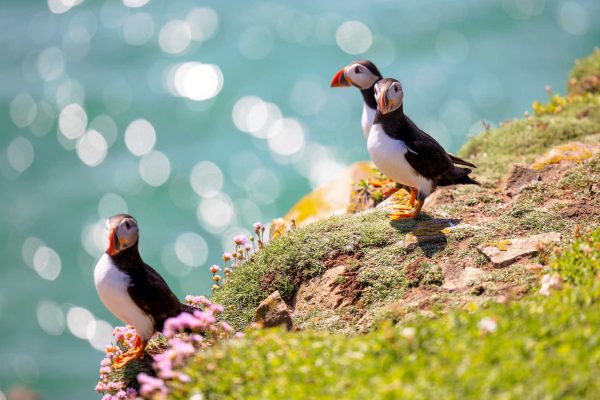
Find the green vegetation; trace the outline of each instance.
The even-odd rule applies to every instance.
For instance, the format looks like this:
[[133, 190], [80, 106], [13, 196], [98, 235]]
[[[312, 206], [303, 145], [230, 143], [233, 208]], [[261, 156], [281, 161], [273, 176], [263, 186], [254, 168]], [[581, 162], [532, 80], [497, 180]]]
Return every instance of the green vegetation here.
[[596, 398], [600, 395], [600, 330], [600, 281], [597, 277], [600, 266], [600, 228], [587, 238], [579, 240], [552, 262], [552, 269], [562, 274], [571, 285], [546, 297], [535, 293], [524, 300], [492, 305], [484, 309], [472, 306], [470, 311], [456, 311], [435, 320], [417, 319], [407, 325], [395, 327], [388, 325], [366, 335], [350, 337], [320, 332], [287, 333], [280, 330], [250, 331], [245, 338], [231, 342], [211, 351], [198, 354], [187, 371], [193, 381], [179, 387], [174, 393], [181, 398], [188, 398], [195, 393], [203, 393], [207, 399], [236, 398], [242, 399], [367, 398]]
[[596, 95], [576, 102], [564, 108], [562, 112], [556, 114], [533, 116], [519, 120], [509, 121], [497, 129], [487, 131], [468, 142], [460, 151], [459, 155], [475, 163], [479, 167], [476, 172], [478, 177], [487, 185], [493, 185], [504, 176], [512, 163], [531, 163], [542, 154], [553, 146], [575, 140], [584, 141], [598, 141], [600, 131], [600, 96]]
[[595, 93], [600, 93], [600, 49], [596, 48], [593, 55], [582, 60], [577, 61], [569, 76], [569, 93], [572, 94]]

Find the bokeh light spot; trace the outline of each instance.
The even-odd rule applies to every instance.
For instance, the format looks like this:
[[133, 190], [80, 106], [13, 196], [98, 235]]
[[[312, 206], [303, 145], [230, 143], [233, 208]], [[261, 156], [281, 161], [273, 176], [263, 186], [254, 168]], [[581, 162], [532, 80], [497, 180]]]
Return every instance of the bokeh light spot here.
[[40, 239], [36, 237], [28, 237], [23, 243], [21, 250], [22, 259], [27, 266], [34, 269], [34, 256], [38, 248], [45, 246], [45, 243]]
[[34, 268], [40, 277], [47, 280], [55, 280], [59, 275], [61, 271], [61, 261], [59, 255], [52, 249], [45, 246], [41, 246], [36, 251], [34, 255], [33, 262]]
[[574, 35], [583, 35], [588, 31], [589, 25], [589, 12], [582, 3], [572, 1], [561, 2], [557, 9], [557, 19], [562, 29], [568, 33]]
[[161, 29], [159, 35], [159, 44], [162, 51], [171, 54], [177, 54], [183, 52], [189, 45], [191, 41], [191, 29], [187, 22], [182, 20], [172, 20], [165, 24]]
[[142, 7], [148, 3], [150, 1], [148, 0], [122, 0], [124, 5], [131, 8], [137, 8]]
[[178, 259], [184, 264], [189, 267], [198, 267], [205, 263], [208, 257], [208, 247], [206, 242], [200, 235], [190, 232], [181, 234], [176, 240], [175, 245], [175, 251]]
[[349, 54], [355, 55], [363, 53], [367, 51], [371, 45], [373, 40], [370, 29], [363, 23], [359, 21], [346, 21], [337, 28], [336, 35], [336, 41], [341, 50]]
[[224, 178], [221, 169], [215, 164], [209, 161], [201, 161], [192, 168], [190, 175], [190, 184], [193, 189], [199, 196], [207, 198], [216, 196], [220, 191], [222, 187]]
[[150, 40], [154, 32], [154, 21], [152, 15], [148, 13], [138, 12], [127, 18], [122, 28], [123, 38], [127, 44], [139, 46], [144, 44], [149, 40]]
[[197, 207], [197, 218], [199, 223], [210, 233], [220, 233], [234, 221], [235, 215], [232, 201], [225, 193], [220, 193], [216, 196], [203, 199]]
[[59, 129], [63, 136], [68, 139], [73, 140], [78, 138], [84, 134], [87, 126], [88, 119], [86, 111], [84, 110], [82, 106], [76, 103], [72, 103], [63, 108], [59, 116]]
[[108, 145], [103, 135], [95, 130], [90, 130], [79, 139], [76, 146], [77, 155], [83, 163], [91, 167], [95, 167], [103, 162], [107, 154]]
[[82, 339], [90, 339], [93, 335], [95, 328], [96, 320], [91, 312], [83, 307], [73, 306], [68, 309], [66, 320], [69, 331], [76, 337]]
[[38, 57], [36, 65], [39, 76], [45, 81], [50, 82], [58, 79], [65, 73], [66, 64], [63, 53], [58, 47], [51, 47], [42, 51]]
[[6, 151], [8, 164], [15, 170], [20, 173], [25, 171], [32, 165], [35, 155], [33, 146], [29, 140], [20, 136], [12, 140]]
[[124, 138], [126, 146], [133, 155], [142, 156], [150, 152], [154, 147], [156, 140], [156, 133], [154, 128], [151, 123], [144, 119], [138, 119], [131, 122], [126, 129]]
[[176, 65], [169, 71], [167, 84], [173, 95], [184, 97], [197, 101], [207, 100], [213, 98], [221, 91], [223, 83], [223, 76], [219, 67], [212, 64], [203, 64], [196, 62], [190, 62]]
[[270, 150], [279, 155], [288, 156], [295, 154], [301, 151], [305, 144], [305, 137], [306, 135], [302, 126], [297, 120], [290, 118], [283, 118], [273, 123], [271, 127], [268, 140], [268, 145]]
[[146, 154], [140, 159], [139, 166], [139, 170], [142, 180], [151, 186], [156, 187], [163, 185], [169, 178], [171, 169], [171, 165], [169, 160], [166, 155], [159, 151], [154, 150]]
[[37, 321], [42, 330], [47, 334], [57, 336], [63, 333], [65, 326], [65, 317], [63, 312], [59, 306], [55, 302], [48, 300], [43, 300], [38, 303], [36, 310]]
[[116, 214], [123, 213], [128, 213], [128, 207], [126, 202], [120, 195], [113, 193], [105, 193], [100, 200], [98, 204], [98, 214], [99, 218], [103, 219], [107, 219], [112, 216]]
[[217, 33], [219, 26], [219, 17], [216, 11], [210, 8], [204, 7], [191, 10], [187, 15], [185, 19], [190, 29], [191, 37], [194, 41], [201, 42], [205, 41], [213, 37]]
[[32, 96], [28, 93], [21, 93], [15, 97], [12, 101], [10, 105], [10, 115], [13, 122], [17, 127], [22, 128], [29, 126], [34, 120], [36, 116], [37, 112], [37, 106]]

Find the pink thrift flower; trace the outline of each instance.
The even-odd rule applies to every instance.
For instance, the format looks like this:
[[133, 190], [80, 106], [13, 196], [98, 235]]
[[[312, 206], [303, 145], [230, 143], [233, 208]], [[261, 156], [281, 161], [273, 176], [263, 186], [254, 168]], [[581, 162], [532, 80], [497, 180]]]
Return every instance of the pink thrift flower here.
[[247, 241], [247, 237], [244, 235], [238, 235], [233, 238], [233, 242], [234, 241], [236, 245], [245, 245]]
[[231, 253], [224, 253], [223, 256], [222, 255], [224, 261], [227, 262], [225, 261], [230, 261], [233, 257]]

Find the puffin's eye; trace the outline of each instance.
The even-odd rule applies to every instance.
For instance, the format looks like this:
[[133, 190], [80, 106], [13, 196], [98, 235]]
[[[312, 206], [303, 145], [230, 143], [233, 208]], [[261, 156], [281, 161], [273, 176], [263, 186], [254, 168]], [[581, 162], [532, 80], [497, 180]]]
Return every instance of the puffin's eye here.
[[394, 86], [394, 92], [397, 93], [399, 89], [398, 88], [397, 86]]
[[126, 221], [125, 223], [125, 227], [128, 229], [130, 229], [131, 226], [130, 225], [129, 221]]
[[360, 74], [362, 72], [360, 67], [357, 66], [355, 69], [355, 73]]

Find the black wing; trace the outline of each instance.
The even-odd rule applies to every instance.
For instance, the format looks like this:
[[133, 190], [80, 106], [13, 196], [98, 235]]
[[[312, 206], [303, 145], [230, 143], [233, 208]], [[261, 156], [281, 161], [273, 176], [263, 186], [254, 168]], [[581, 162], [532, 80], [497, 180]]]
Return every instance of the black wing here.
[[434, 140], [428, 140], [425, 137], [424, 140], [418, 140], [407, 142], [409, 150], [405, 155], [406, 160], [419, 174], [429, 179], [435, 179], [440, 176], [445, 174], [454, 167], [453, 163], [443, 148]]
[[154, 319], [157, 330], [161, 330], [165, 319], [179, 315], [182, 310], [181, 305], [175, 294], [171, 290], [168, 285], [158, 272], [148, 265], [144, 263], [144, 269], [131, 273], [133, 282], [128, 288], [128, 292], [133, 300], [142, 310], [151, 315]]
[[[478, 168], [473, 164], [454, 155], [453, 154], [447, 153], [452, 162], [452, 163], [469, 167]], [[426, 132], [421, 129], [406, 115], [406, 119], [409, 126], [423, 136], [434, 141], [436, 140]]]

